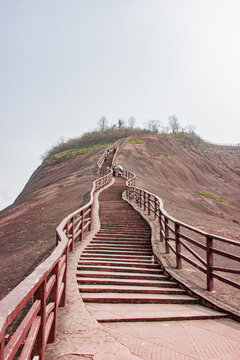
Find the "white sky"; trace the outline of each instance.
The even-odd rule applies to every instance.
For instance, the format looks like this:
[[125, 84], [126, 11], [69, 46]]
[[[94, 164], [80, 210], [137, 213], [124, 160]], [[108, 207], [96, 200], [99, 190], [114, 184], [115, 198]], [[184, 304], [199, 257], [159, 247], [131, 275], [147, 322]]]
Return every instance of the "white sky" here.
[[159, 119], [166, 124], [168, 115], [176, 114], [182, 126], [194, 124], [202, 137], [219, 143], [238, 143], [240, 139], [240, 45], [240, 0], [43, 0], [39, 1], [25, 0], [0, 0], [0, 119], [1, 123], [0, 142], [0, 209], [10, 204], [22, 189], [31, 174], [40, 163], [40, 156], [63, 136], [67, 138], [80, 136], [84, 132], [95, 128], [100, 117], [105, 115], [110, 123], [115, 123], [119, 117], [127, 119], [133, 115], [140, 126], [150, 119]]

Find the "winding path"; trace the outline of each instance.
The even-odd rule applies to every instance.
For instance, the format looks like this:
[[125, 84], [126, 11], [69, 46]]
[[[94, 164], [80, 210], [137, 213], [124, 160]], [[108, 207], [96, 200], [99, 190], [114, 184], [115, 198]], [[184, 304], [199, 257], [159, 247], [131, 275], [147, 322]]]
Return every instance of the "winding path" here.
[[185, 291], [180, 288], [177, 283], [164, 274], [164, 270], [152, 259], [151, 234], [149, 225], [129, 204], [122, 199], [122, 193], [126, 187], [123, 179], [117, 177], [115, 183], [110, 187], [102, 192], [99, 197], [100, 208], [99, 213], [101, 225], [100, 229], [83, 252], [78, 263], [77, 280], [82, 299], [85, 303], [87, 311], [102, 324], [107, 332], [125, 346], [133, 353], [143, 359], [240, 359], [240, 349], [239, 324], [227, 318], [225, 314], [217, 312], [199, 304], [198, 299], [188, 296]]

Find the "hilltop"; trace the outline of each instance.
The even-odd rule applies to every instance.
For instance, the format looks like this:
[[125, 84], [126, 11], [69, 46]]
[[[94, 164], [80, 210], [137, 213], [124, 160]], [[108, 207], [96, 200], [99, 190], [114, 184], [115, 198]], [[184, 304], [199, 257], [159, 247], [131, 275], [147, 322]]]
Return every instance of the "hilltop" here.
[[194, 134], [165, 134], [156, 135], [146, 131], [130, 131], [126, 134], [125, 128], [118, 131], [110, 131], [106, 137], [107, 132], [97, 132], [93, 135], [64, 142], [47, 152], [44, 157], [42, 165], [34, 172], [22, 192], [11, 206], [0, 212], [0, 244], [1, 248], [0, 263], [2, 278], [0, 290], [0, 299], [4, 296], [37, 266], [44, 259], [49, 255], [55, 245], [55, 228], [64, 217], [87, 202], [92, 185], [97, 176], [97, 161], [102, 154], [107, 145], [126, 135], [132, 135], [125, 146], [118, 153], [116, 162], [136, 173], [137, 177], [137, 186], [142, 187], [160, 196], [164, 202], [164, 206], [169, 213], [178, 219], [207, 231], [236, 239], [240, 239], [240, 218], [239, 214], [240, 182], [240, 147], [232, 148], [224, 148], [207, 144]]

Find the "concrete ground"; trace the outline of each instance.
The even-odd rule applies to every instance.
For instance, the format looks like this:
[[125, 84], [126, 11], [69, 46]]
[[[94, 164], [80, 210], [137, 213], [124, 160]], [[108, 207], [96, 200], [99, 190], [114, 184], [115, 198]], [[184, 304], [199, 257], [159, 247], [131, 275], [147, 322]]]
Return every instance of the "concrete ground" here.
[[[76, 280], [76, 270], [78, 261], [82, 251], [90, 241], [93, 235], [100, 227], [98, 216], [98, 204], [96, 200], [94, 214], [94, 224], [93, 231], [89, 233], [82, 244], [78, 244], [74, 253], [70, 254], [69, 258], [67, 306], [59, 309], [58, 317], [57, 343], [46, 346], [46, 360], [68, 359], [123, 360], [145, 359], [150, 360], [156, 359], [175, 360], [189, 360], [193, 359], [204, 360], [235, 360], [240, 359], [240, 324], [229, 319], [201, 320], [145, 322], [104, 323], [100, 325], [93, 316], [99, 316], [99, 310], [101, 306], [96, 305], [98, 312], [91, 311], [91, 315], [87, 309], [93, 310], [94, 304], [86, 308], [79, 293]], [[121, 313], [121, 303], [116, 307], [112, 304], [105, 304], [102, 308], [103, 313], [114, 311]], [[167, 310], [165, 305], [162, 310], [166, 314]], [[129, 309], [129, 314], [132, 310], [132, 303]]]

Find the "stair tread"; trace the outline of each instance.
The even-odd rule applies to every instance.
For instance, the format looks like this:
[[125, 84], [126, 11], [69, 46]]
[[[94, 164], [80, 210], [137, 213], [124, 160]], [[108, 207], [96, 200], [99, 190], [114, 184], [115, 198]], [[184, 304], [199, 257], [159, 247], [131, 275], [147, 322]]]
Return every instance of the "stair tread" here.
[[160, 266], [159, 265], [155, 263], [151, 263], [151, 261], [145, 262], [141, 262], [123, 261], [115, 260], [117, 261], [112, 261], [107, 259], [101, 260], [97, 260], [93, 261], [92, 259], [88, 260], [81, 259], [78, 263], [78, 265], [102, 265], [107, 264], [105, 265], [118, 266], [122, 266], [131, 267], [138, 266], [136, 267], [143, 266], [147, 266], [150, 268], [161, 270], [162, 270]]
[[[127, 279], [117, 278], [117, 277], [111, 280], [99, 278], [97, 277], [85, 277], [77, 280], [80, 282], [81, 281], [87, 282], [88, 281], [92, 281], [92, 282], [96, 281], [103, 282], [120, 282], [125, 284], [123, 286], [129, 285], [129, 283], [133, 283], [133, 280], [131, 279]], [[150, 284], [154, 284], [155, 286], [160, 285], [158, 286], [170, 285], [177, 286], [177, 283], [172, 281], [162, 280], [154, 280], [156, 279], [151, 280], [139, 279], [134, 279], [134, 284], [138, 284], [140, 283], [146, 285]]]
[[159, 280], [162, 279], [166, 279], [169, 277], [165, 275], [155, 274], [147, 274], [147, 275], [142, 273], [140, 274], [133, 274], [132, 272], [126, 273], [128, 272], [118, 272], [114, 273], [110, 271], [100, 271], [102, 272], [96, 271], [90, 271], [92, 272], [82, 271], [78, 270], [77, 274], [75, 275], [79, 276], [90, 275], [96, 275], [96, 277], [101, 276], [105, 276], [107, 277], [109, 275], [114, 276], [115, 279], [117, 279], [121, 276], [127, 276], [130, 278], [136, 278], [136, 277], [145, 279], [144, 278], [146, 277], [155, 279]]
[[96, 265], [92, 264], [86, 265], [80, 265], [82, 264], [78, 265], [78, 268], [83, 267], [87, 269], [93, 267], [98, 269], [102, 272], [103, 270], [101, 269], [119, 270], [126, 270], [130, 272], [135, 271], [133, 270], [139, 271], [143, 270], [147, 274], [152, 272], [157, 274], [162, 272], [163, 270], [159, 268], [155, 269], [156, 268], [147, 268], [135, 267], [131, 267], [131, 269], [128, 268], [130, 267], [122, 266], [111, 266], [113, 267], [106, 265]]
[[185, 290], [183, 290], [179, 288], [171, 288], [152, 286], [142, 286], [128, 285], [126, 284], [125, 286], [113, 285], [86, 285], [83, 284], [79, 285], [79, 290], [85, 289], [96, 290], [94, 289], [108, 290], [110, 293], [112, 289], [113, 290], [120, 290], [118, 291], [134, 290], [139, 291], [137, 290], [148, 291], [148, 290], [155, 291], [173, 291], [181, 293], [185, 293]]
[[[111, 262], [121, 262], [128, 263], [145, 264], [151, 264], [151, 257], [148, 257], [148, 259], [135, 259], [137, 260], [131, 259], [125, 259], [110, 257], [112, 258], [104, 257], [100, 257], [96, 258], [92, 257], [85, 257], [83, 258], [81, 257], [80, 261], [87, 261], [100, 262], [104, 261]], [[154, 263], [155, 265], [157, 264], [155, 263]]]
[[198, 301], [198, 299], [186, 295], [176, 294], [178, 295], [172, 294], [171, 295], [165, 294], [140, 294], [142, 293], [137, 294], [127, 293], [129, 294], [121, 293], [82, 293], [81, 295], [83, 299], [88, 298], [104, 298], [108, 299], [109, 298], [113, 298], [118, 299], [118, 298], [122, 299], [126, 299], [130, 298], [135, 299], [133, 298], [146, 299], [170, 299], [189, 300]]
[[194, 317], [198, 317], [200, 319], [207, 316], [212, 317], [227, 317], [227, 315], [223, 313], [210, 309], [198, 304], [170, 304], [118, 304], [116, 303], [112, 304], [96, 303], [92, 304], [88, 303], [86, 306], [87, 310], [99, 321], [103, 320], [104, 321], [139, 320], [147, 320], [151, 319], [160, 320], [191, 319]]

